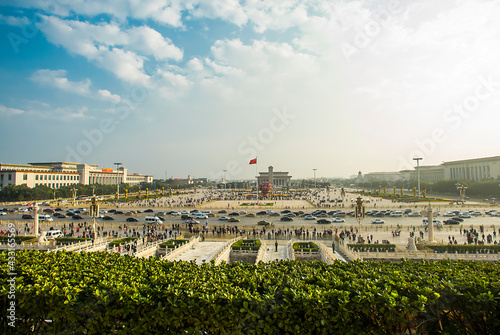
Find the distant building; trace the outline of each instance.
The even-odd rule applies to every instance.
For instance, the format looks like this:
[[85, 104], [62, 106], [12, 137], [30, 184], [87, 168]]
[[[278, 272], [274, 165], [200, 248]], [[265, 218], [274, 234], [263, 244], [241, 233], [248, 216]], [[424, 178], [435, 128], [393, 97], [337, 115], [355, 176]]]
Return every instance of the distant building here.
[[268, 182], [272, 184], [274, 188], [278, 189], [281, 188], [287, 188], [291, 186], [291, 180], [292, 176], [288, 176], [289, 172], [283, 172], [273, 171], [273, 166], [268, 166], [268, 172], [259, 172], [259, 176], [257, 176], [259, 186], [263, 182]]
[[81, 184], [85, 185], [94, 184], [117, 184], [117, 182], [130, 184], [132, 185], [144, 182], [149, 183], [153, 181], [153, 176], [137, 174], [127, 175], [127, 168], [121, 167], [116, 171], [106, 168], [99, 169], [97, 165], [63, 162], [47, 162], [45, 163], [29, 163], [29, 165], [7, 164], [0, 164], [0, 189], [8, 185], [26, 185], [31, 188], [39, 185], [43, 185], [55, 189], [65, 186]]
[[[423, 181], [433, 182], [443, 180], [454, 180], [463, 179], [473, 181], [480, 181], [500, 178], [500, 156], [444, 162], [439, 165], [421, 165], [419, 168], [420, 180]], [[403, 170], [396, 172], [378, 172], [368, 173], [364, 175], [365, 181], [385, 180], [389, 181], [417, 179], [417, 169], [415, 166], [414, 170]]]

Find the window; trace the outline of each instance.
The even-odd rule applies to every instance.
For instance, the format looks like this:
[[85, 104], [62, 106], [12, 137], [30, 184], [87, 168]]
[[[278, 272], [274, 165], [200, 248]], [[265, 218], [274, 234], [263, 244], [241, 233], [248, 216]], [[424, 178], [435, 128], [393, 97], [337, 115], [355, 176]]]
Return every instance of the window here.
[[28, 175], [27, 174], [23, 174], [23, 180], [28, 180]]
[[35, 175], [35, 180], [38, 180], [39, 176], [40, 175]]
[[44, 175], [44, 180], [47, 180], [47, 175]]
[[10, 173], [8, 176], [8, 180], [11, 180], [12, 179], [12, 175]]

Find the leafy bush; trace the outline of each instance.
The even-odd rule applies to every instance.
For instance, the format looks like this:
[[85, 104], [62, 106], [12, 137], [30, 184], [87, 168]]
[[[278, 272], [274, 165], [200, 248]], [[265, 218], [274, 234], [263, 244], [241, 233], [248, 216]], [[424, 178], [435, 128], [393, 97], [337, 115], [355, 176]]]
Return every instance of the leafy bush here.
[[426, 246], [429, 248], [439, 253], [445, 253], [443, 252], [453, 253], [457, 252], [458, 253], [500, 253], [500, 245], [459, 245], [461, 244], [453, 245], [449, 244], [447, 245], [432, 245]]
[[85, 241], [90, 241], [93, 239], [89, 238], [76, 238], [63, 237], [55, 239], [57, 245], [66, 245], [75, 243], [79, 243]]
[[314, 243], [310, 242], [297, 242], [293, 244], [293, 247], [294, 251], [307, 252], [317, 252], [319, 251], [319, 247]]
[[395, 252], [396, 246], [395, 244], [348, 244], [348, 248], [349, 247], [355, 250], [353, 251], [366, 252]]
[[127, 237], [125, 238], [113, 241], [109, 243], [109, 246], [116, 246], [127, 243], [134, 241], [138, 239], [137, 237]]
[[190, 241], [188, 239], [171, 239], [167, 241], [160, 244], [159, 245], [160, 248], [168, 248], [170, 249], [178, 247], [187, 243]]
[[[16, 334], [161, 334], [438, 334], [497, 334], [500, 327], [500, 267], [499, 263], [452, 261], [427, 262], [402, 261], [398, 263], [386, 262], [336, 262], [331, 265], [316, 261], [304, 263], [297, 261], [284, 261], [252, 265], [238, 262], [217, 266], [210, 262], [199, 266], [192, 262], [166, 262], [153, 257], [144, 259], [110, 253], [75, 253], [67, 252], [47, 253], [34, 250], [16, 252]], [[9, 297], [8, 252], [0, 253], [0, 304], [5, 307], [12, 301]], [[1, 334], [11, 332], [6, 313], [1, 313], [0, 321]]]
[[[19, 236], [17, 235], [14, 237], [16, 244], [20, 244], [24, 241], [30, 240], [35, 238], [35, 236]], [[6, 235], [0, 235], [0, 242], [6, 243], [10, 239], [12, 239]]]
[[252, 239], [241, 239], [232, 244], [231, 248], [233, 249], [231, 250], [253, 250], [258, 251], [261, 245], [261, 244], [260, 240]]

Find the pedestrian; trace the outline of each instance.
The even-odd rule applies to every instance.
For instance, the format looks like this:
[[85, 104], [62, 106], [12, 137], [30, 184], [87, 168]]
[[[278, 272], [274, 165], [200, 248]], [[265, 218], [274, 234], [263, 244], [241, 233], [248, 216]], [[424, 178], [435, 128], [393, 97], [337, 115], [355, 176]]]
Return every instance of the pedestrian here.
[[277, 253], [278, 249], [278, 243], [276, 239], [275, 246], [275, 250]]

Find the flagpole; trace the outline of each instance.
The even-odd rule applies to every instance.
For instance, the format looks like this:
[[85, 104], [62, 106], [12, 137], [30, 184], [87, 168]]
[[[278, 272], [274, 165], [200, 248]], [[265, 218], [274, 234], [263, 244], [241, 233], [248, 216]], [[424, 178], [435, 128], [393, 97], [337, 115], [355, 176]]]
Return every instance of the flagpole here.
[[259, 197], [258, 199], [258, 186], [259, 188], [258, 181], [258, 157], [256, 157], [256, 197], [257, 195], [256, 200], [258, 204]]

